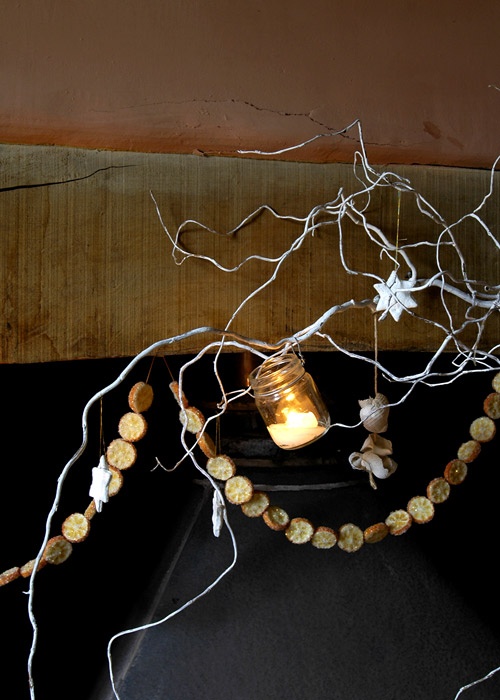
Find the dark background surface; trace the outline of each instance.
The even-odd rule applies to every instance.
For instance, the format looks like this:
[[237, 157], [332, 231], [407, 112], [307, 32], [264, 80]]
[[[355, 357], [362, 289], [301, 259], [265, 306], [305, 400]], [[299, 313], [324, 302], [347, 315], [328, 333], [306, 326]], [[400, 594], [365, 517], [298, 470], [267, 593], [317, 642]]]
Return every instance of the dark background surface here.
[[[162, 625], [120, 639], [112, 648], [117, 679], [129, 671], [119, 688], [121, 700], [238, 698], [252, 700], [258, 697], [366, 700], [397, 698], [453, 700], [460, 687], [484, 675], [500, 663], [497, 558], [499, 463], [497, 437], [471, 466], [465, 483], [453, 489], [449, 501], [438, 506], [433, 521], [352, 554], [293, 545], [259, 521], [246, 519], [237, 507], [229, 506], [228, 513], [238, 546], [237, 564], [212, 591]], [[92, 521], [90, 535], [63, 565], [46, 567], [36, 576], [34, 605], [39, 631], [34, 667], [36, 699], [112, 700], [105, 653], [110, 638], [124, 629], [169, 615], [200, 593], [230, 565], [234, 553], [227, 529], [216, 539], [211, 530], [211, 492], [189, 461], [170, 473], [155, 465], [157, 458], [169, 469], [181, 458], [179, 413], [167, 384], [186, 358], [144, 360], [103, 401], [103, 433], [106, 444], [116, 437], [118, 420], [126, 410], [129, 387], [149, 376], [156, 398], [148, 414], [148, 434], [138, 445], [138, 461], [125, 475], [124, 487]], [[491, 390], [492, 372], [467, 376], [443, 388], [418, 387], [404, 406], [392, 409], [386, 437], [392, 440], [398, 471], [374, 492], [363, 474], [350, 470], [347, 454], [360, 448], [366, 432], [335, 429], [302, 454], [307, 464], [289, 465], [290, 454], [273, 454], [275, 466], [240, 468], [257, 483], [278, 484], [352, 482], [350, 486], [325, 491], [273, 492], [272, 499], [288, 511], [334, 527], [350, 520], [364, 528], [423, 492], [429, 480], [439, 475], [467, 436], [470, 421], [482, 414], [482, 400]], [[0, 571], [22, 564], [37, 555], [61, 470], [81, 444], [81, 411], [95, 393], [112, 383], [127, 366], [127, 360], [110, 360], [1, 367], [4, 477]], [[27, 661], [33, 632], [27, 614], [29, 580], [19, 579], [0, 589], [3, 640], [2, 681], [16, 700], [28, 700]], [[334, 421], [356, 421], [357, 400], [372, 395], [372, 369], [336, 353], [306, 356], [306, 363], [329, 406]], [[91, 469], [99, 463], [100, 415], [98, 402], [89, 411], [89, 447], [67, 475], [51, 534], [57, 534], [66, 515], [87, 508]], [[208, 357], [186, 377], [185, 389], [192, 404], [207, 412], [218, 393]], [[250, 425], [261, 438], [260, 422], [234, 415], [221, 422], [222, 435], [244, 438]], [[463, 693], [464, 700], [487, 700], [500, 696], [498, 676]], [[422, 367], [426, 355], [385, 355], [393, 368]], [[229, 390], [241, 381], [238, 356], [225, 359]], [[399, 390], [380, 378], [380, 389], [390, 397]]]

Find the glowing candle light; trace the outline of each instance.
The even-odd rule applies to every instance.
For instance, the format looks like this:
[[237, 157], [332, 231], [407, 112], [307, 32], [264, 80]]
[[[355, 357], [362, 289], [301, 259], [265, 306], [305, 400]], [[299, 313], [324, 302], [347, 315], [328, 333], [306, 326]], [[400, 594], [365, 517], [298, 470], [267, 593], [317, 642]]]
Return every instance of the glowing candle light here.
[[320, 437], [326, 430], [326, 426], [320, 426], [314, 413], [309, 411], [304, 413], [293, 410], [288, 410], [285, 423], [275, 423], [267, 426], [269, 432], [274, 442], [283, 449], [295, 449], [307, 445]]
[[330, 418], [327, 410], [310, 375], [306, 373], [300, 360], [290, 352], [280, 356], [270, 358], [250, 374], [250, 383], [254, 391], [256, 404], [264, 420], [269, 433], [274, 442], [283, 449], [294, 449], [305, 446], [321, 437], [330, 427]]

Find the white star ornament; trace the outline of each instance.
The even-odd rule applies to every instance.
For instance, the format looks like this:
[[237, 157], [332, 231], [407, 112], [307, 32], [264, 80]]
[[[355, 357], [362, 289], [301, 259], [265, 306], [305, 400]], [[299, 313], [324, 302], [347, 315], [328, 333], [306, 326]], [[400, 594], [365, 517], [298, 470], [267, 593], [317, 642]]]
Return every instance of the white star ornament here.
[[417, 302], [412, 297], [408, 290], [412, 288], [413, 284], [411, 280], [405, 281], [400, 279], [394, 270], [388, 278], [387, 282], [375, 284], [374, 287], [380, 296], [376, 307], [376, 311], [384, 311], [379, 320], [383, 320], [389, 312], [395, 321], [399, 321], [403, 311], [417, 306]]

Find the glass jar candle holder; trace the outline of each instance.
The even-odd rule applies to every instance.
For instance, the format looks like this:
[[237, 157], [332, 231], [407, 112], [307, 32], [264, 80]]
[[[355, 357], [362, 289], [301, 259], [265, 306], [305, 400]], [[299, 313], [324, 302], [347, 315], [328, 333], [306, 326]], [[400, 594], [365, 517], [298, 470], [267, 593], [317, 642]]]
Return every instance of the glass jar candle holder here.
[[330, 428], [330, 416], [313, 379], [306, 371], [298, 356], [292, 353], [287, 353], [280, 356], [271, 357], [251, 372], [248, 379], [259, 411], [273, 440], [280, 448], [290, 450], [306, 446], [320, 438]]

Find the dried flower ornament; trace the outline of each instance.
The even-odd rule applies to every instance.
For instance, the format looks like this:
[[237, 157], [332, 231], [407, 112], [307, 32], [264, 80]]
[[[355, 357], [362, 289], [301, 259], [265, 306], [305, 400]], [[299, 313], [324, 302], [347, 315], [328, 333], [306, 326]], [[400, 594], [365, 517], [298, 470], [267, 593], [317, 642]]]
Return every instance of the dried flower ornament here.
[[389, 440], [375, 433], [371, 433], [365, 440], [361, 449], [361, 452], [371, 451], [382, 458], [392, 454], [392, 442]]
[[382, 433], [386, 431], [388, 426], [389, 406], [389, 401], [386, 396], [380, 393], [376, 393], [375, 397], [357, 401], [360, 406], [360, 418], [366, 430], [370, 433]]
[[381, 454], [376, 451], [376, 448], [366, 447], [366, 441], [360, 452], [353, 452], [349, 457], [349, 462], [353, 469], [363, 470], [380, 479], [385, 479], [392, 475], [397, 470], [397, 463], [389, 456], [392, 452]]
[[374, 398], [359, 400], [360, 410], [360, 418], [364, 426], [370, 433], [363, 443], [360, 452], [353, 452], [349, 457], [349, 463], [353, 469], [367, 471], [372, 488], [377, 489], [374, 477], [385, 479], [392, 475], [397, 469], [397, 464], [390, 456], [392, 452], [392, 444], [390, 440], [383, 438], [378, 434], [386, 431], [388, 427], [388, 419], [390, 407], [388, 398], [384, 395], [377, 392]]

